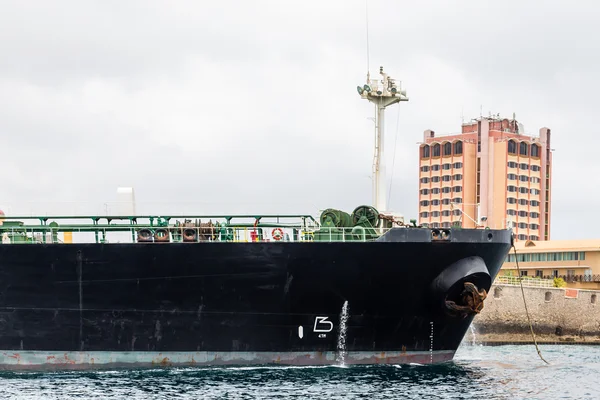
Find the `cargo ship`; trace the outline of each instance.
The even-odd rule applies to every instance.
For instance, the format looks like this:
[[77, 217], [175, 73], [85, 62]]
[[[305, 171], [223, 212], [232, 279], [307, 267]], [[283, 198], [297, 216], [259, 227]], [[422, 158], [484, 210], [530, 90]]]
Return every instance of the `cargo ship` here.
[[[299, 365], [437, 363], [451, 360], [476, 313], [480, 312], [487, 293], [513, 242], [511, 230], [426, 227], [379, 210], [375, 205], [361, 205], [350, 212], [329, 208], [314, 217], [310, 215], [188, 215], [2, 216], [0, 230], [0, 369], [42, 370], [135, 367], [221, 365]], [[376, 91], [370, 80], [369, 84], [358, 88], [361, 96], [379, 101], [378, 118], [381, 122], [386, 97], [404, 96], [391, 83]], [[379, 141], [373, 173], [379, 176], [382, 145]], [[374, 187], [376, 204], [380, 201], [380, 187]]]

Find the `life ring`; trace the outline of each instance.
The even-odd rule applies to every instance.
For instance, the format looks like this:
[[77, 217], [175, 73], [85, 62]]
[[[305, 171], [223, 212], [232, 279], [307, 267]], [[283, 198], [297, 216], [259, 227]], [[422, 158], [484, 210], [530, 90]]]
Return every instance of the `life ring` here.
[[284, 236], [283, 230], [280, 228], [274, 228], [272, 231], [272, 236], [274, 240], [278, 241], [283, 239], [283, 234]]

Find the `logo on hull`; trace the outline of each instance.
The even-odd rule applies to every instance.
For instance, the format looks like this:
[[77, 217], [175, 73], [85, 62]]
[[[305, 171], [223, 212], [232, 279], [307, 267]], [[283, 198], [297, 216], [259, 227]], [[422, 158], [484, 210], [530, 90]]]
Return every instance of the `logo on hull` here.
[[327, 333], [332, 331], [333, 329], [333, 324], [332, 322], [328, 320], [328, 317], [324, 317], [316, 316], [313, 331], [316, 332], [322, 332]]

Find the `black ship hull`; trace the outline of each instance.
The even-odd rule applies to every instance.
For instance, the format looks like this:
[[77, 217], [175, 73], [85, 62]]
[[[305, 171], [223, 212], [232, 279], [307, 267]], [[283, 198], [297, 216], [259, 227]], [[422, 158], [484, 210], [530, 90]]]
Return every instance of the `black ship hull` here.
[[10, 244], [0, 245], [0, 369], [112, 368], [120, 366], [280, 364], [311, 365], [345, 363], [432, 363], [451, 360], [474, 315], [450, 315], [444, 307], [445, 299], [455, 299], [465, 279], [488, 291], [511, 246], [511, 232], [506, 230], [450, 230], [450, 236], [443, 240], [432, 239], [432, 230], [397, 228], [371, 242], [253, 243]]

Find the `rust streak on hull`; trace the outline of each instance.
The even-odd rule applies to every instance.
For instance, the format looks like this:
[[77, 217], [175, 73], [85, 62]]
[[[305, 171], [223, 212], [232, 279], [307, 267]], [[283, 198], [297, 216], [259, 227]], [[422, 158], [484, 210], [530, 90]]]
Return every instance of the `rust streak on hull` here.
[[[61, 353], [22, 351], [18, 353], [6, 352], [0, 352], [0, 370], [84, 370], [97, 369], [183, 367], [251, 365], [277, 365], [310, 366], [338, 365], [335, 352], [313, 352], [309, 353], [291, 352], [282, 353], [274, 352], [113, 352], [75, 352]], [[346, 357], [344, 365], [367, 364], [405, 364], [412, 363], [427, 364], [445, 362], [452, 360], [455, 351], [434, 351], [433, 355], [429, 352], [349, 352]]]

